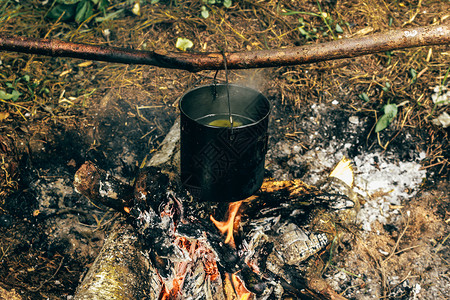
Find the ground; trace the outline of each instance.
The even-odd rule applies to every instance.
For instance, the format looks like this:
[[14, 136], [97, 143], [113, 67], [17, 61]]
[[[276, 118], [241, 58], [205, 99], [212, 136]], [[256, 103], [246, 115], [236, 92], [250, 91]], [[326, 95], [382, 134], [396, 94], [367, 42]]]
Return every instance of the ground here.
[[[358, 190], [364, 197], [359, 223], [348, 240], [343, 240], [323, 276], [336, 291], [351, 299], [385, 298], [400, 299], [444, 299], [450, 288], [448, 269], [449, 252], [448, 131], [437, 118], [448, 112], [448, 103], [440, 93], [445, 95], [450, 64], [450, 47], [446, 45], [393, 51], [349, 59], [299, 66], [252, 70], [230, 71], [230, 82], [254, 87], [266, 94], [273, 104], [267, 162], [268, 175], [282, 179], [299, 178], [312, 183], [325, 174], [344, 154], [354, 161]], [[94, 205], [73, 190], [73, 174], [84, 161], [90, 160], [125, 181], [131, 181], [140, 165], [155, 151], [178, 115], [177, 101], [184, 93], [195, 86], [212, 83], [215, 71], [201, 71], [196, 73], [145, 66], [117, 64], [4, 52], [0, 52], [0, 237], [0, 297], [7, 299], [69, 299], [101, 248], [104, 237], [119, 214]], [[59, 4], [32, 0], [24, 2], [6, 1], [0, 4], [0, 33], [148, 50], [161, 49], [177, 52], [175, 44], [178, 37], [189, 38], [194, 46], [188, 51], [248, 51], [256, 49], [271, 49], [316, 43], [408, 27], [449, 23], [449, 1], [324, 0], [320, 1], [232, 1], [231, 7], [207, 4], [208, 18], [201, 17], [203, 1], [142, 1], [138, 12], [134, 1], [111, 1], [104, 11], [94, 7], [92, 18], [76, 20], [52, 18], [50, 11]], [[398, 114], [385, 130], [375, 133], [374, 127], [387, 103], [398, 105]], [[218, 73], [219, 81], [225, 81], [224, 71]]]

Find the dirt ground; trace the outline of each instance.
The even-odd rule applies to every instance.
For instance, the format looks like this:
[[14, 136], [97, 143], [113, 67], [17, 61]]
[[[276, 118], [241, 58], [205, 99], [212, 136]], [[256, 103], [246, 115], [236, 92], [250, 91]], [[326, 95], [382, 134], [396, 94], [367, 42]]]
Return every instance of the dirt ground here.
[[[230, 72], [230, 82], [257, 88], [265, 94], [273, 103], [267, 164], [268, 174], [280, 179], [300, 178], [312, 182], [328, 173], [344, 154], [354, 161], [356, 177], [368, 179], [359, 188], [364, 195], [362, 218], [347, 239], [342, 240], [323, 276], [337, 292], [350, 299], [443, 299], [450, 293], [449, 264], [449, 233], [450, 211], [448, 192], [449, 161], [448, 128], [444, 128], [450, 95], [445, 98], [450, 67], [450, 45], [393, 51], [349, 59], [300, 66], [234, 71]], [[190, 72], [145, 66], [117, 64], [5, 52], [0, 54], [0, 299], [71, 299], [78, 285], [102, 247], [103, 240], [120, 214], [93, 204], [75, 192], [72, 183], [75, 172], [87, 159], [124, 181], [132, 182], [138, 168], [156, 150], [178, 115], [178, 99], [191, 88], [213, 82], [215, 71]], [[258, 1], [235, 0], [229, 9], [220, 4], [205, 4], [201, 1], [142, 1], [138, 12], [135, 1], [113, 1], [103, 10], [93, 7], [94, 15], [86, 20], [52, 18], [50, 13], [58, 2], [33, 0], [16, 2], [7, 0], [0, 3], [0, 33], [148, 50], [161, 49], [176, 51], [177, 37], [188, 38], [193, 42], [192, 52], [217, 51], [249, 51], [255, 49], [273, 49], [328, 41], [396, 29], [450, 22], [450, 2], [443, 0], [421, 0], [387, 1], [380, 0]], [[387, 103], [398, 105], [398, 113], [390, 125], [378, 133], [373, 130]], [[368, 189], [376, 179], [391, 188]], [[206, 19], [201, 16], [203, 4], [210, 14]], [[218, 80], [225, 81], [224, 71], [218, 73]]]

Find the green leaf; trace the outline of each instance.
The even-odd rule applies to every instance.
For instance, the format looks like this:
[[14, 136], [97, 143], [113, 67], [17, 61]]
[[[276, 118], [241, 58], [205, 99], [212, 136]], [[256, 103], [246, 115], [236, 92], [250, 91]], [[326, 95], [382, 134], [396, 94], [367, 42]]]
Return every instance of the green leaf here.
[[159, 0], [151, 0], [151, 4], [155, 4], [159, 2]]
[[97, 5], [97, 8], [104, 11], [105, 10], [110, 6], [109, 0], [100, 0]]
[[369, 96], [364, 92], [359, 95], [358, 96], [360, 99], [366, 102], [369, 102], [370, 100]]
[[301, 34], [305, 36], [308, 36], [309, 34], [304, 28], [300, 27], [298, 28]]
[[389, 82], [386, 82], [385, 85], [386, 86], [382, 88], [384, 92], [388, 92], [391, 86]]
[[398, 111], [397, 105], [395, 104], [388, 104], [383, 107], [384, 113], [384, 114], [378, 121], [375, 128], [375, 132], [377, 133], [383, 130], [388, 127], [388, 126], [396, 116]]
[[12, 98], [12, 95], [2, 90], [0, 90], [0, 99], [7, 100], [8, 100]]
[[15, 101], [19, 100], [18, 99], [22, 94], [16, 90], [13, 90], [11, 93], [12, 97], [11, 100]]
[[91, 16], [92, 16], [93, 12], [92, 8], [92, 4], [90, 0], [85, 0], [83, 1], [78, 3], [75, 17], [75, 21], [78, 23], [80, 23], [86, 20]]
[[414, 84], [417, 80], [417, 71], [413, 68], [412, 67], [409, 71], [412, 83]]
[[114, 12], [110, 13], [103, 17], [99, 17], [95, 18], [95, 22], [101, 23], [102, 22], [108, 20], [112, 20], [118, 17], [124, 10], [125, 9], [120, 9]]
[[80, 1], [84, 1], [82, 0], [58, 0], [55, 2], [68, 5], [79, 3]]
[[57, 19], [61, 17], [61, 21], [65, 21], [72, 20], [75, 15], [76, 7], [76, 5], [72, 5], [60, 4], [54, 6], [47, 15], [48, 18], [53, 19]]
[[22, 78], [27, 82], [31, 81], [30, 80], [30, 76], [28, 75], [24, 75]]
[[205, 19], [207, 19], [209, 17], [209, 13], [206, 7], [204, 6], [202, 6], [201, 9], [201, 16]]
[[343, 33], [343, 30], [339, 24], [336, 24], [336, 28], [335, 29], [337, 33]]
[[12, 93], [8, 93], [2, 90], [0, 90], [0, 99], [6, 100], [10, 100], [15, 101], [18, 99], [21, 94], [21, 93], [16, 90], [13, 90]]
[[176, 44], [176, 48], [177, 48], [182, 51], [186, 51], [188, 49], [193, 47], [193, 42], [186, 38], [178, 38]]
[[223, 3], [224, 7], [229, 8], [232, 6], [232, 0], [224, 0]]

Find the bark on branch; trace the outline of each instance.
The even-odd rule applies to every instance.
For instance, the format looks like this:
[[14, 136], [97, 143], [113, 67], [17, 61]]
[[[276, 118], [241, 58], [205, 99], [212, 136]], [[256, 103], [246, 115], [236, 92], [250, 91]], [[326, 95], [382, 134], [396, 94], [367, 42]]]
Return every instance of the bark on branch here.
[[[226, 53], [228, 69], [244, 69], [305, 64], [316, 62], [353, 57], [393, 50], [423, 46], [450, 44], [450, 24], [444, 24], [394, 30], [362, 37], [358, 37], [291, 48], [242, 52]], [[11, 51], [59, 57], [66, 57], [131, 64], [144, 64], [167, 68], [187, 70], [193, 72], [204, 70], [215, 70], [224, 68], [224, 59], [222, 53], [193, 53], [167, 52], [162, 50], [146, 51], [66, 42], [55, 40], [0, 35], [0, 50]]]

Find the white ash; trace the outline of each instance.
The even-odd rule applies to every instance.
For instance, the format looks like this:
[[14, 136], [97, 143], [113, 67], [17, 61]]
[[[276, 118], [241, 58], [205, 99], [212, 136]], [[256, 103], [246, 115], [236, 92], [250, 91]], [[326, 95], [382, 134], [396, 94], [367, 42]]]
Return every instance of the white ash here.
[[[417, 153], [415, 161], [401, 161], [395, 153], [375, 153], [364, 153], [352, 158], [355, 175], [355, 191], [362, 195], [366, 202], [362, 205], [357, 220], [364, 230], [371, 231], [371, 224], [375, 221], [385, 224], [394, 221], [399, 214], [398, 208], [406, 201], [417, 193], [419, 187], [426, 175], [426, 170], [421, 170], [420, 160], [426, 157], [425, 153]], [[318, 147], [301, 155], [300, 152], [301, 148], [294, 142], [288, 141], [281, 141], [269, 150], [267, 168], [273, 172], [273, 177], [280, 180], [289, 180], [296, 177], [294, 169], [301, 164], [307, 167], [307, 172], [300, 178], [307, 183], [314, 185], [325, 178], [331, 170], [344, 156], [348, 157], [347, 150], [353, 145], [341, 143], [333, 140], [327, 148]], [[281, 160], [285, 166], [276, 163]]]
[[[363, 195], [366, 201], [358, 215], [358, 220], [364, 230], [371, 231], [371, 223], [378, 221], [383, 224], [386, 224], [387, 220], [400, 214], [398, 209], [404, 202], [416, 194], [421, 183], [426, 176], [426, 171], [421, 169], [421, 164], [417, 161], [398, 161], [396, 157], [392, 154], [370, 153], [353, 158], [355, 166], [355, 191]], [[419, 158], [425, 158], [425, 153], [420, 153]]]
[[436, 118], [432, 120], [432, 122], [434, 125], [441, 126], [444, 128], [446, 128], [450, 126], [450, 117], [447, 112], [444, 112]]
[[108, 180], [109, 176], [109, 172], [106, 177], [106, 181], [100, 181], [99, 184], [99, 193], [101, 197], [108, 197], [114, 199], [118, 199], [118, 195], [117, 194], [114, 190], [113, 185]]
[[74, 192], [70, 179], [58, 178], [52, 181], [43, 179], [39, 179], [31, 184], [30, 185], [36, 195], [39, 202], [39, 210], [44, 211], [57, 207], [60, 208], [65, 208], [64, 199], [70, 197]]
[[438, 85], [433, 88], [433, 92], [434, 92], [431, 96], [433, 103], [437, 104], [439, 106], [447, 105], [450, 104], [450, 90], [448, 87], [448, 85], [444, 86], [442, 85]]

